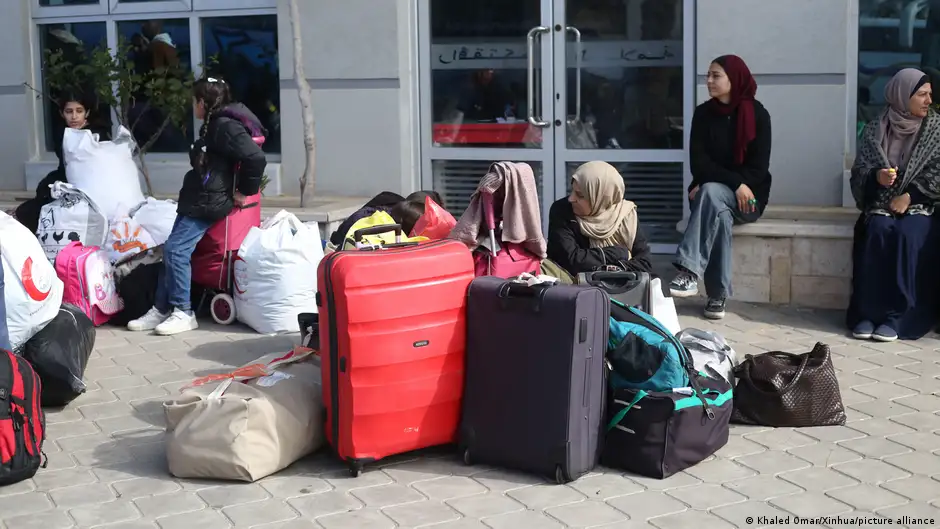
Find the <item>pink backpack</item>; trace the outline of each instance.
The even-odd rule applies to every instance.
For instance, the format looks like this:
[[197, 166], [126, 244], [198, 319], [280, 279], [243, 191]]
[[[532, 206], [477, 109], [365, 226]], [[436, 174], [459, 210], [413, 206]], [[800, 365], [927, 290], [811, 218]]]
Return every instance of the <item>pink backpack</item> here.
[[113, 276], [113, 270], [106, 252], [97, 246], [85, 247], [79, 242], [72, 242], [59, 252], [55, 260], [55, 267], [58, 277], [64, 284], [63, 302], [77, 306], [92, 320], [95, 326], [99, 326], [109, 321], [111, 317], [123, 309], [123, 302], [117, 294]]

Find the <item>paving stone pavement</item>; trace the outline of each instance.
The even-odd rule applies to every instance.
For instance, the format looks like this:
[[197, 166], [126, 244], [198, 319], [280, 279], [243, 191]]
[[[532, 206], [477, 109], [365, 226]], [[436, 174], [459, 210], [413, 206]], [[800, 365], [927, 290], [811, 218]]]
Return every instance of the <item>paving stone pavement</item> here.
[[[680, 304], [682, 324], [721, 332], [741, 355], [771, 350], [806, 352], [819, 340], [831, 345], [848, 417], [847, 426], [796, 430], [732, 426], [730, 443], [706, 462], [665, 480], [647, 479], [601, 468], [566, 487], [552, 484], [538, 477], [479, 466], [466, 467], [446, 448], [392, 458], [353, 479], [327, 454], [306, 458], [278, 475], [250, 485], [174, 479], [167, 473], [163, 445], [161, 402], [194, 376], [241, 364], [268, 352], [290, 349], [297, 336], [261, 337], [241, 328], [210, 326], [171, 339], [102, 327], [87, 373], [89, 391], [66, 408], [47, 412], [49, 465], [28, 482], [0, 489], [0, 522], [8, 529], [108, 528], [113, 529], [212, 529], [229, 527], [271, 529], [431, 527], [435, 529], [604, 527], [609, 528], [705, 529], [770, 525], [768, 517], [837, 517], [798, 525], [813, 527], [850, 527], [852, 517], [887, 517], [900, 526], [923, 527], [940, 525], [940, 337], [933, 335], [915, 343], [878, 344], [845, 338], [841, 325], [842, 314], [731, 303], [728, 317], [718, 324], [698, 319], [699, 306]], [[919, 524], [901, 517], [928, 519]]]

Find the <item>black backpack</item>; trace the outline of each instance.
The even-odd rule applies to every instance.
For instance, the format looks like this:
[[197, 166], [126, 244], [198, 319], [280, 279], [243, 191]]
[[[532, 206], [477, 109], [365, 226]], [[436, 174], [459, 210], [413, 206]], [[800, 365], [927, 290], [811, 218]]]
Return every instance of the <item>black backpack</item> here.
[[40, 467], [45, 466], [42, 448], [45, 437], [45, 418], [40, 404], [41, 384], [39, 377], [27, 361], [5, 350], [0, 350], [0, 442], [0, 486], [8, 485], [32, 478]]

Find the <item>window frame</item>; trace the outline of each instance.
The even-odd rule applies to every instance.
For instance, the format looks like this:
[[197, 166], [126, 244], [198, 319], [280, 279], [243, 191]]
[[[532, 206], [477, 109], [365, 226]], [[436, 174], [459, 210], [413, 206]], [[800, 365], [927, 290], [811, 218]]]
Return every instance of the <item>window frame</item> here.
[[193, 3], [193, 11], [225, 10], [244, 9], [277, 9], [278, 0], [189, 0]]
[[[156, 14], [167, 19], [187, 19], [189, 26], [190, 48], [190, 61], [194, 75], [198, 78], [202, 73], [201, 65], [204, 59], [202, 24], [202, 19], [278, 15], [276, 0], [178, 0], [153, 2], [164, 5], [182, 1], [204, 5], [222, 4], [230, 2], [235, 5], [224, 9], [197, 9], [155, 12], [142, 10], [107, 14], [107, 7], [118, 0], [101, 0], [100, 5], [105, 7], [103, 12], [96, 6], [51, 6], [43, 8], [41, 12], [34, 11], [30, 23], [36, 29], [32, 41], [35, 51], [32, 62], [35, 75], [32, 80], [39, 87], [42, 83], [42, 70], [43, 54], [41, 26], [56, 24], [81, 23], [105, 23], [107, 45], [114, 50], [118, 41], [118, 23], [149, 18]], [[47, 114], [41, 104], [36, 115], [35, 131], [39, 147], [39, 161], [54, 161], [54, 151], [46, 147]], [[152, 152], [147, 155], [147, 161], [171, 163], [188, 162], [188, 152], [171, 153]], [[272, 163], [280, 162], [282, 153], [266, 153], [267, 160]], [[194, 116], [191, 130], [198, 131], [203, 122]], [[269, 7], [239, 7], [252, 3], [269, 5]], [[112, 120], [116, 122], [115, 110], [111, 108]], [[127, 6], [141, 6], [146, 5], [132, 3]], [[36, 7], [40, 0], [31, 0]], [[95, 7], [96, 11], [91, 11], [87, 7]], [[50, 11], [56, 16], [49, 16]]]
[[193, 11], [192, 0], [162, 0], [142, 2], [128, 2], [124, 0], [107, 0], [109, 3], [109, 15], [136, 14], [168, 13], [185, 12], [189, 12]]
[[31, 4], [31, 19], [48, 18], [61, 18], [65, 12], [64, 16], [73, 17], [96, 16], [104, 16], [108, 14], [109, 9], [108, 0], [98, 0], [97, 4], [73, 6], [40, 6], [40, 0], [30, 0]]

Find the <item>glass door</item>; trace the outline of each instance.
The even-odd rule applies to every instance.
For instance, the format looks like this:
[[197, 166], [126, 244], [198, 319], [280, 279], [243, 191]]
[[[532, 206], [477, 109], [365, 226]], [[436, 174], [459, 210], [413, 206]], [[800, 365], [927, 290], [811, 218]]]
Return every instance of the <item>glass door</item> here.
[[656, 251], [671, 252], [680, 238], [676, 228], [688, 211], [685, 188], [690, 181], [685, 152], [694, 104], [694, 0], [477, 0], [470, 2], [423, 0], [419, 2], [419, 20], [422, 186], [442, 192], [448, 209], [459, 216], [491, 162], [505, 160], [530, 163], [537, 177], [545, 220], [551, 203], [569, 193], [571, 173], [582, 163], [598, 159], [614, 164], [625, 178], [627, 198], [637, 203], [642, 224]]
[[422, 187], [435, 189], [443, 195], [447, 209], [459, 216], [468, 205], [470, 196], [492, 162], [499, 161], [526, 162], [532, 166], [538, 183], [544, 215], [555, 195], [554, 162], [554, 127], [552, 39], [552, 0], [478, 0], [463, 2], [448, 0], [421, 0], [418, 7], [420, 64]]
[[570, 177], [580, 164], [592, 160], [604, 160], [616, 166], [625, 179], [627, 198], [637, 203], [642, 226], [654, 245], [654, 251], [670, 252], [680, 238], [675, 226], [683, 219], [687, 206], [684, 189], [690, 179], [685, 168], [685, 152], [694, 104], [694, 0], [553, 0], [554, 86], [555, 194], [560, 197], [570, 190]]

